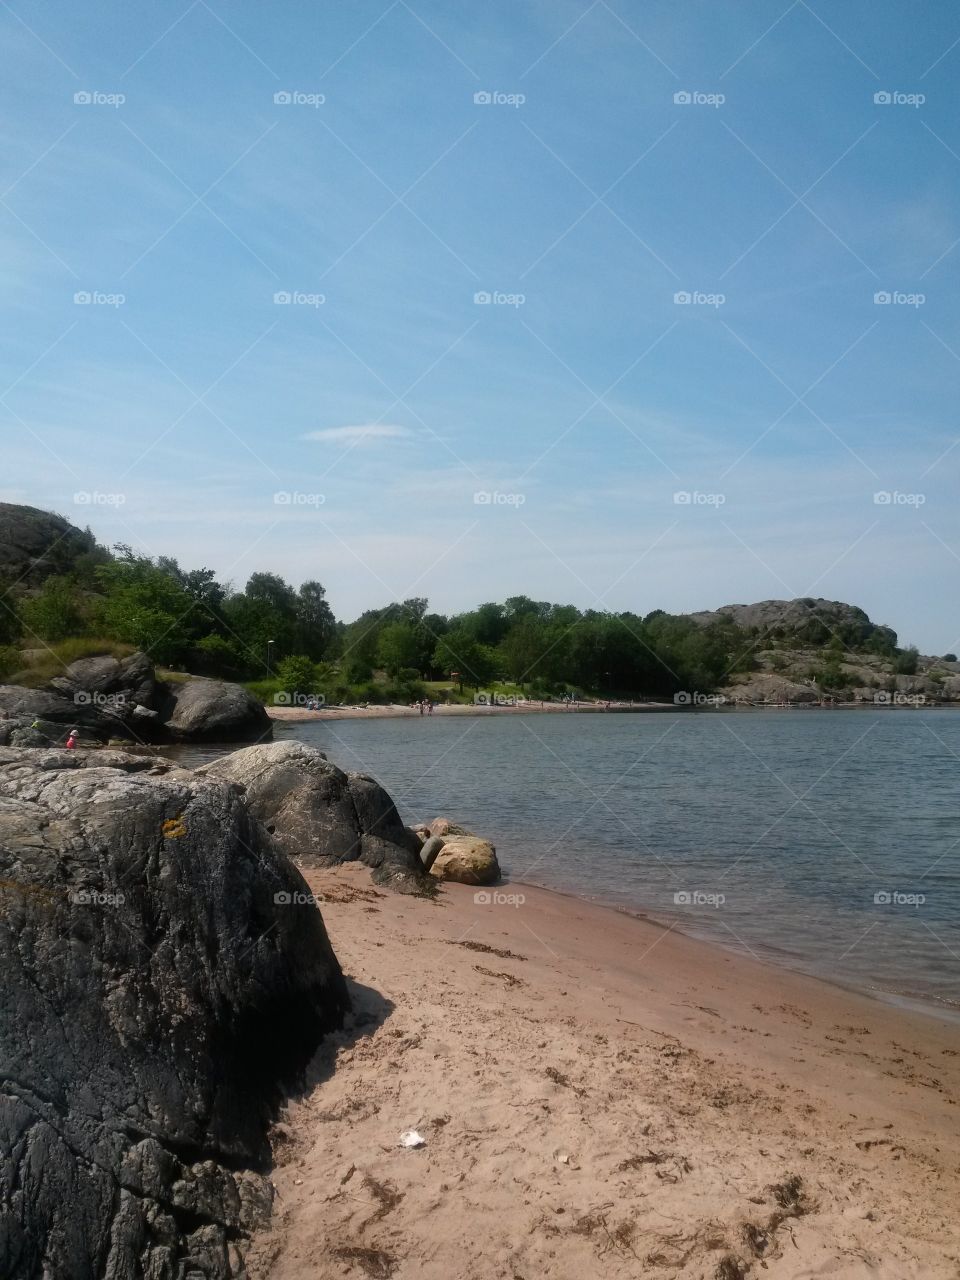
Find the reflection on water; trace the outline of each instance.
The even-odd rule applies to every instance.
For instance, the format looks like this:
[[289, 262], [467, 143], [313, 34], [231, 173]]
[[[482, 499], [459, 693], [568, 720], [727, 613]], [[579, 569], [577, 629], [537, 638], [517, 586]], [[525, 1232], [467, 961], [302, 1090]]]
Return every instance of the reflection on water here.
[[[446, 814], [495, 841], [506, 875], [676, 921], [682, 927], [769, 959], [868, 988], [960, 1004], [960, 713], [871, 709], [863, 712], [771, 712], [751, 714], [561, 715], [330, 721], [278, 726], [277, 738], [295, 737], [319, 746], [342, 768], [370, 772], [386, 785], [408, 823]], [[180, 748], [178, 758], [192, 765], [221, 753], [223, 748]]]

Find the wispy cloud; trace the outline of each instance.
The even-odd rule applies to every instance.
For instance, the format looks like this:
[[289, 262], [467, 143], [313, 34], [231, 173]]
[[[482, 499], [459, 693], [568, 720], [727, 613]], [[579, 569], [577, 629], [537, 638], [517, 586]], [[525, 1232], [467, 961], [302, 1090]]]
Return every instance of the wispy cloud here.
[[312, 431], [305, 434], [302, 438], [311, 441], [350, 444], [362, 444], [368, 441], [378, 441], [392, 439], [411, 438], [414, 433], [407, 428], [398, 425], [375, 423], [369, 424], [349, 425]]

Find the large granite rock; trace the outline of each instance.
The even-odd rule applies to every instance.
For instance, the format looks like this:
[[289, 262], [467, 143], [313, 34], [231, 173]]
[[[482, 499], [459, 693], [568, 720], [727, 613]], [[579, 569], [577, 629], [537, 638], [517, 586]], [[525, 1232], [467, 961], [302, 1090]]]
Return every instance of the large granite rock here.
[[119, 660], [107, 654], [78, 660], [67, 667], [62, 676], [54, 678], [50, 683], [51, 687], [69, 698], [77, 705], [115, 706], [120, 713], [139, 705], [155, 711], [161, 705], [162, 695], [154, 674], [153, 666], [145, 653], [138, 652]]
[[284, 1090], [297, 1080], [323, 1034], [340, 1025], [348, 1003], [344, 980], [305, 882], [245, 808], [239, 789], [211, 776], [199, 777], [153, 757], [108, 753], [0, 749], [0, 957], [4, 991], [0, 1011], [0, 1271], [5, 1280], [113, 1280], [241, 1277], [245, 1237], [270, 1213], [267, 1125]]
[[500, 879], [501, 873], [494, 846], [489, 842], [475, 836], [463, 835], [444, 840], [443, 847], [432, 863], [431, 874], [438, 879], [473, 885], [483, 885], [495, 883]]
[[193, 679], [183, 683], [170, 685], [169, 689], [174, 701], [172, 709], [164, 718], [167, 732], [177, 739], [205, 739], [223, 742], [250, 741], [272, 736], [272, 724], [262, 704], [241, 686], [216, 680]]
[[103, 742], [115, 737], [133, 742], [193, 741], [246, 742], [270, 739], [273, 726], [262, 705], [241, 686], [214, 680], [195, 679], [179, 683], [157, 682], [150, 659], [139, 651], [119, 661], [108, 654], [74, 661], [43, 690], [0, 685], [0, 745], [62, 745], [70, 728], [78, 727], [82, 738]]
[[346, 773], [330, 762], [322, 751], [301, 742], [285, 741], [241, 749], [201, 767], [196, 773], [225, 779], [243, 786], [247, 806], [273, 835], [280, 849], [304, 867], [320, 867], [358, 860], [374, 869], [374, 881], [405, 891], [418, 891], [425, 884], [419, 857], [421, 842], [414, 833], [403, 825], [392, 799], [374, 779], [364, 774]]

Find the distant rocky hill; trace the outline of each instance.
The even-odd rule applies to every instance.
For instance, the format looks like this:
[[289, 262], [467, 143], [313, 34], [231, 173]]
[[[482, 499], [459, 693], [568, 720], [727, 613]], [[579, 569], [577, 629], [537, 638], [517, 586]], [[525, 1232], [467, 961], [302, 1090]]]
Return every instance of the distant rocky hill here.
[[38, 585], [48, 576], [67, 572], [75, 566], [78, 559], [94, 549], [95, 541], [92, 535], [77, 528], [64, 517], [32, 507], [0, 502], [0, 578], [30, 586]]
[[872, 638], [891, 647], [896, 646], [897, 636], [891, 628], [873, 623], [863, 609], [843, 602], [808, 597], [791, 600], [768, 600], [750, 604], [730, 604], [713, 611], [700, 611], [687, 616], [704, 625], [727, 619], [746, 629], [757, 629], [778, 638], [788, 633], [805, 643], [812, 644], [826, 643], [837, 633], [845, 644], [864, 644]]

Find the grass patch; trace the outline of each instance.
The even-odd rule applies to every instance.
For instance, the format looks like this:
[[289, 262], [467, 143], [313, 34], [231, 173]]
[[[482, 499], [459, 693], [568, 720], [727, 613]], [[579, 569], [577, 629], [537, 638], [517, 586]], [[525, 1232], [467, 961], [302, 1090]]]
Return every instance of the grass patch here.
[[102, 656], [111, 656], [120, 660], [136, 651], [134, 646], [99, 637], [74, 637], [29, 650], [25, 655], [25, 665], [9, 676], [9, 683], [31, 688], [42, 687], [55, 677], [63, 675], [66, 667], [76, 661], [86, 658]]

